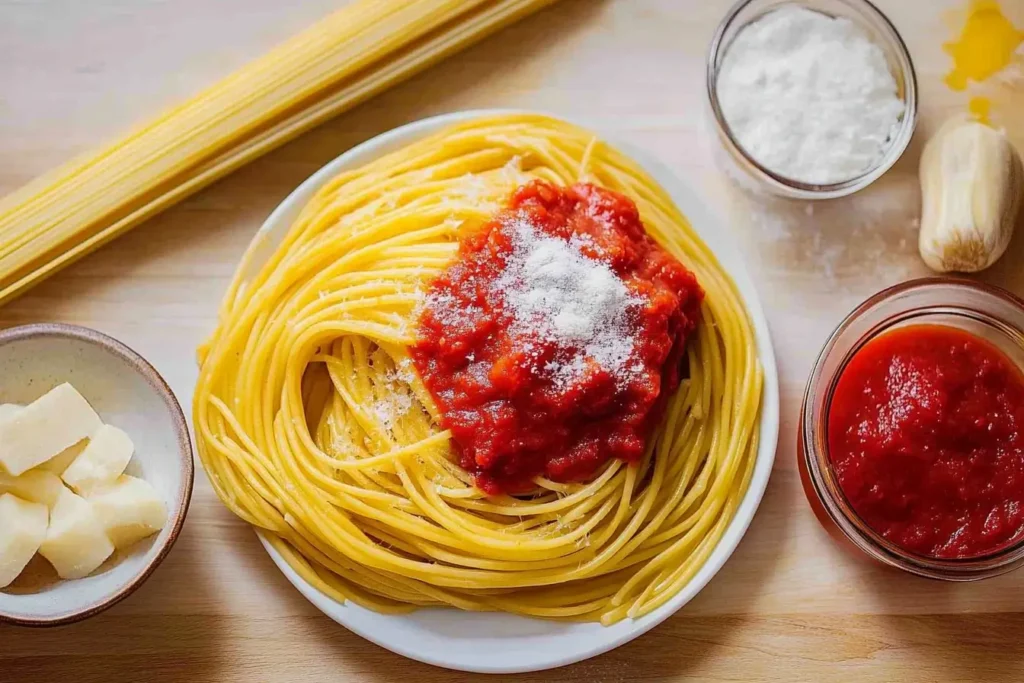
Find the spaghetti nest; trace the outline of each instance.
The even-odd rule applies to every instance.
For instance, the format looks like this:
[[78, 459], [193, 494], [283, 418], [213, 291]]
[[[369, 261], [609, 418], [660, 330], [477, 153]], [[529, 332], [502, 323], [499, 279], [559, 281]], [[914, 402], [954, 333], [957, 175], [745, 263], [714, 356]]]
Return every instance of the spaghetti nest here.
[[[502, 114], [457, 125], [332, 179], [309, 202], [264, 265], [254, 266], [271, 247], [259, 239], [250, 248], [223, 303], [218, 327], [203, 350], [193, 413], [200, 457], [220, 498], [241, 518], [262, 529], [300, 575], [324, 593], [387, 613], [433, 605], [609, 623], [646, 614], [666, 602], [695, 575], [721, 538], [745, 492], [756, 460], [762, 377], [751, 324], [734, 285], [664, 191], [632, 161], [579, 128], [546, 117]], [[565, 484], [537, 478], [531, 495], [485, 496], [457, 464], [433, 402], [413, 368], [407, 350], [414, 341], [417, 308], [428, 285], [457, 253], [459, 235], [489, 220], [516, 187], [537, 178], [565, 186], [582, 179], [625, 194], [636, 202], [648, 234], [695, 273], [706, 293], [700, 325], [687, 351], [688, 370], [638, 466], [612, 460], [588, 482]]]

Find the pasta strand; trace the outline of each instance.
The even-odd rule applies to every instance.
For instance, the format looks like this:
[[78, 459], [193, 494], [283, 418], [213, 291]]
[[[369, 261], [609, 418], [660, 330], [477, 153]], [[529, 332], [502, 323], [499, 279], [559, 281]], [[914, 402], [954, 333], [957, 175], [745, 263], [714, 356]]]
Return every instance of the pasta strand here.
[[[746, 491], [757, 454], [762, 374], [751, 323], [736, 287], [662, 188], [632, 161], [582, 129], [541, 115], [511, 114], [476, 119], [447, 129], [330, 180], [308, 203], [266, 264], [251, 273], [260, 243], [252, 245], [224, 299], [218, 327], [203, 350], [193, 415], [200, 457], [220, 497], [240, 517], [262, 528], [299, 574], [326, 594], [387, 613], [440, 604], [466, 610], [500, 610], [549, 619], [615, 621], [643, 616], [663, 604], [691, 580], [720, 541]], [[429, 394], [413, 369], [407, 350], [414, 337], [419, 295], [455, 255], [459, 234], [485, 222], [518, 186], [537, 177], [569, 185], [582, 176], [634, 199], [650, 235], [694, 272], [706, 293], [701, 322], [686, 354], [688, 370], [640, 464], [609, 463], [588, 482], [558, 483], [536, 478], [531, 496], [485, 496], [458, 466]]]

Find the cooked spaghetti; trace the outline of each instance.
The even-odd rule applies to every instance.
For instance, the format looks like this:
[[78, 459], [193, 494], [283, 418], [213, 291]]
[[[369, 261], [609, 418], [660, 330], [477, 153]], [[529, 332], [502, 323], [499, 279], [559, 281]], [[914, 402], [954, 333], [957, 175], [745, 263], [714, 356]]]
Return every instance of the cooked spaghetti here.
[[[746, 491], [756, 458], [762, 375], [751, 324], [736, 287], [664, 191], [632, 161], [579, 128], [539, 115], [500, 115], [459, 124], [331, 180], [310, 200], [267, 262], [254, 268], [266, 246], [258, 239], [246, 255], [224, 300], [218, 327], [202, 351], [193, 415], [200, 455], [218, 495], [241, 518], [262, 529], [300, 575], [324, 593], [387, 613], [434, 605], [608, 623], [649, 613], [667, 601], [692, 579], [721, 539]], [[459, 245], [504, 208], [515, 189], [539, 180], [563, 188], [584, 180], [634, 201], [646, 231], [661, 248], [693, 272], [704, 291], [699, 323], [682, 355], [683, 375], [677, 391], [665, 395], [662, 415], [634, 464], [611, 457], [581, 481], [558, 481], [538, 473], [527, 490], [484, 492], [461, 463], [446, 421], [412, 361], [426, 292], [458, 255]]]

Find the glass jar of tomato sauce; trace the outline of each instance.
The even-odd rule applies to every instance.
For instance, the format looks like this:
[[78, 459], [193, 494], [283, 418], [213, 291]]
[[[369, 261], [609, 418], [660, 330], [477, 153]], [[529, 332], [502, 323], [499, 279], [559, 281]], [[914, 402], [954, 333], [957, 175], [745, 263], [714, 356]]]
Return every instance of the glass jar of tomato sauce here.
[[[1002, 370], [1009, 381], [1024, 383], [1024, 301], [999, 288], [964, 279], [948, 278], [928, 278], [900, 284], [876, 294], [850, 313], [829, 338], [814, 365], [805, 390], [798, 433], [799, 467], [805, 492], [820, 522], [841, 543], [878, 561], [921, 576], [952, 581], [967, 581], [990, 577], [1015, 569], [1024, 561], [1024, 527], [1003, 545], [982, 553], [945, 557], [919, 552], [891, 540], [893, 535], [872, 527], [856, 509], [862, 498], [850, 499], [830, 450], [837, 442], [829, 434], [831, 416], [842, 376], [858, 353], [893, 332], [912, 332], [910, 326], [939, 326], [963, 338], [972, 337], [978, 348], [1003, 358]], [[995, 488], [1017, 486], [1018, 478], [1000, 476]], [[973, 414], [970, 428], [976, 430], [986, 426], [983, 419]], [[868, 388], [863, 389], [865, 403], [874, 400]], [[1006, 505], [1015, 511], [1018, 504], [1016, 495]], [[1024, 476], [1018, 482], [1024, 499]], [[888, 482], [880, 482], [877, 488], [884, 490]], [[1012, 418], [995, 414], [995, 420]], [[969, 485], [977, 486], [977, 476]], [[867, 490], [875, 490], [869, 481]]]

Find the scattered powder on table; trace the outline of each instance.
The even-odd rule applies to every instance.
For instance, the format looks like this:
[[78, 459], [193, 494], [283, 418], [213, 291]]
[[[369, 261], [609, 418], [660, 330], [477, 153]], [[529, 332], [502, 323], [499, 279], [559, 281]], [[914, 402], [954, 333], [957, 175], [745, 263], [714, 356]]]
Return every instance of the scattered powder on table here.
[[784, 6], [767, 14], [741, 29], [726, 50], [716, 83], [721, 111], [733, 135], [746, 152], [765, 167], [785, 177], [812, 184], [829, 184], [854, 178], [878, 164], [892, 142], [905, 109], [881, 48], [854, 22], [795, 6]]
[[850, 279], [870, 278], [887, 282], [894, 278], [906, 279], [920, 276], [916, 247], [919, 219], [914, 212], [918, 197], [914, 179], [884, 182], [854, 196], [817, 204], [770, 198], [738, 197], [734, 199], [738, 220], [745, 220], [753, 228], [752, 241], [764, 266], [799, 271], [801, 276], [815, 278], [815, 284], [829, 291], [843, 286]]
[[1015, 89], [1016, 92], [1024, 91], [1024, 43], [1022, 43], [1014, 53], [1013, 60], [1010, 65], [998, 72], [994, 78], [996, 82], [1008, 87]]

